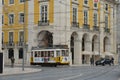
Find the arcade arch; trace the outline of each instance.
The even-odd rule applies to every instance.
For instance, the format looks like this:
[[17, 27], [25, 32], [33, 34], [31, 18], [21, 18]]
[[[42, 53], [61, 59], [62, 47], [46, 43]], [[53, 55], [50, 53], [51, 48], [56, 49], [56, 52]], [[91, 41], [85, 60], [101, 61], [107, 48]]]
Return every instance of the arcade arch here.
[[37, 36], [38, 42], [38, 46], [41, 47], [49, 47], [53, 46], [53, 36], [52, 32], [46, 31], [48, 30], [44, 30], [40, 32], [39, 32]]

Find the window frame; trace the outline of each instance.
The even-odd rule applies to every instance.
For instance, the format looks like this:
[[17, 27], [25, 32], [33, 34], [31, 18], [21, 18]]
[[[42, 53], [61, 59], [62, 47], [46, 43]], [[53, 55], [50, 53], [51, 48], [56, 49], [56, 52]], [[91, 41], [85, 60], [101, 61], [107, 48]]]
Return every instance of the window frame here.
[[[89, 24], [89, 14], [88, 10], [84, 10], [84, 15], [83, 19], [84, 17], [84, 24]], [[87, 13], [85, 14], [85, 11]], [[88, 16], [84, 16], [86, 15], [87, 15]]]
[[109, 26], [109, 19], [108, 15], [105, 15], [105, 28], [108, 28]]
[[[11, 25], [15, 23], [14, 20], [15, 15], [12, 13], [11, 12], [8, 16], [9, 20], [8, 18], [9, 22], [8, 20], [9, 25]], [[13, 15], [12, 19], [10, 19], [10, 16]]]
[[[11, 5], [14, 4], [14, 0], [9, 0], [9, 4]], [[12, 2], [12, 3], [11, 4], [11, 2]]]
[[[22, 24], [25, 22], [25, 15], [22, 11], [20, 14], [19, 12], [19, 23]], [[24, 16], [21, 16], [22, 15]]]
[[26, 1], [24, 0], [19, 0], [20, 3], [24, 3]]
[[73, 20], [71, 21], [76, 22], [77, 22], [78, 13], [77, 15], [77, 13], [78, 9], [74, 7], [73, 8]]
[[[8, 35], [9, 33], [8, 41], [10, 42], [14, 42], [14, 32], [9, 32]], [[10, 33], [12, 33], [12, 38], [10, 38]]]
[[40, 17], [41, 15], [41, 21], [43, 22], [47, 22], [48, 20], [48, 5], [41, 5], [41, 10], [40, 15], [41, 13]]
[[83, 1], [84, 5], [88, 5], [89, 3], [89, 1], [87, 0], [85, 0]]
[[94, 26], [98, 26], [98, 13], [96, 12], [95, 11], [93, 15], [94, 17], [93, 18]]

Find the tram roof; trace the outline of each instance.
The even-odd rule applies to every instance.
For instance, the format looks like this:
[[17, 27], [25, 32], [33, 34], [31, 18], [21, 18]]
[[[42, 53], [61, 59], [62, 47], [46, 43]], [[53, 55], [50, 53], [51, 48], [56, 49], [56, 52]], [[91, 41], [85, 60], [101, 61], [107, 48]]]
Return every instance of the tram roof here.
[[38, 50], [51, 49], [67, 49], [69, 48], [61, 47], [32, 47], [32, 50]]

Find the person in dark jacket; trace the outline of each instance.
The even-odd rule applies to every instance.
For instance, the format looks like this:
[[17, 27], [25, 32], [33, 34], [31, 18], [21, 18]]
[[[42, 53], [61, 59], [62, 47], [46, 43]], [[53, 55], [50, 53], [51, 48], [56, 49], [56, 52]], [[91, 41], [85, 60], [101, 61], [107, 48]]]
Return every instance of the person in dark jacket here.
[[90, 61], [91, 65], [94, 65], [94, 58], [92, 57], [91, 56]]
[[114, 58], [112, 56], [111, 61], [111, 62], [114, 66]]
[[14, 63], [15, 61], [14, 57], [11, 57], [11, 67], [14, 67]]

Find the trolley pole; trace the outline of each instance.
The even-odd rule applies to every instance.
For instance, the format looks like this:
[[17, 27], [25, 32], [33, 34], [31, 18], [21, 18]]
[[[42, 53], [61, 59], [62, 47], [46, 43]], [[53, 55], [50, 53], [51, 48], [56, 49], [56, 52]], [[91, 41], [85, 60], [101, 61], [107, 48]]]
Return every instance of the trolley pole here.
[[25, 12], [26, 8], [25, 10], [26, 6], [26, 0], [24, 0], [24, 20], [23, 29], [24, 35], [23, 48], [23, 58], [22, 67], [22, 71], [24, 71], [24, 67], [25, 55], [25, 29], [26, 17], [26, 10]]

